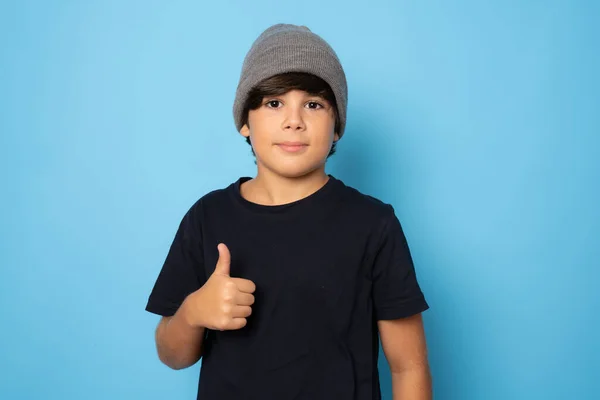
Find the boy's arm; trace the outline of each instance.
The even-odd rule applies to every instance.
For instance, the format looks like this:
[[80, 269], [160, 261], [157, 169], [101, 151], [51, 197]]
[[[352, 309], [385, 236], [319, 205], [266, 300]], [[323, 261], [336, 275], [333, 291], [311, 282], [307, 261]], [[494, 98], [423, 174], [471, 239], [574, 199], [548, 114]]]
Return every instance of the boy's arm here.
[[172, 317], [163, 317], [156, 330], [156, 344], [159, 357], [162, 362], [173, 369], [183, 369], [195, 364], [202, 356], [206, 329], [219, 330], [233, 330], [242, 329], [247, 323], [247, 319], [251, 314], [256, 286], [252, 281], [241, 278], [231, 278], [230, 273], [231, 256], [226, 245], [218, 244], [219, 257], [214, 272], [202, 287], [188, 295]]
[[378, 320], [378, 326], [383, 350], [391, 371], [393, 399], [432, 400], [432, 385], [427, 356], [427, 349], [421, 313], [409, 317], [391, 320]]
[[155, 338], [158, 355], [160, 360], [166, 365], [175, 370], [183, 369], [192, 366], [202, 357], [202, 353], [205, 334], [205, 328], [193, 326], [187, 319], [186, 314], [188, 306], [186, 300], [173, 316], [166, 317], [162, 317], [156, 329]]

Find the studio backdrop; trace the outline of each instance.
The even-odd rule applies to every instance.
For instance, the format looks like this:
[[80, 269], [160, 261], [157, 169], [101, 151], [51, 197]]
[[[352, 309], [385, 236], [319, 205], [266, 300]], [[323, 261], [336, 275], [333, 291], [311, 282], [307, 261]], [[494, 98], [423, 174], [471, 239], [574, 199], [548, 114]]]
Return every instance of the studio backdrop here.
[[[234, 128], [232, 106], [243, 57], [260, 31], [279, 22], [305, 25], [333, 45], [346, 71], [349, 88], [347, 129], [326, 171], [360, 190], [392, 204], [404, 228], [422, 288], [431, 307], [424, 315], [436, 400], [600, 399], [599, 295], [600, 241], [600, 116], [599, 3], [591, 1], [324, 1], [320, 2], [224, 1], [1, 1], [0, 5], [0, 399], [41, 399], [72, 400], [195, 399], [200, 364], [175, 372], [158, 361], [153, 334], [159, 318], [143, 309], [182, 216], [199, 197], [256, 171], [250, 148]], [[380, 365], [383, 397], [391, 400], [389, 371], [383, 356]]]

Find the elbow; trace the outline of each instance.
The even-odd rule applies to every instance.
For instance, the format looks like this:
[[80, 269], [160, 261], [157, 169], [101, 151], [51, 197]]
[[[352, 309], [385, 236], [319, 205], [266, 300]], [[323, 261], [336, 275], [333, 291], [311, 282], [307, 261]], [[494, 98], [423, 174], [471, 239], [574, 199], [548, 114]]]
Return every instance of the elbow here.
[[170, 362], [166, 362], [161, 360], [163, 363], [165, 365], [171, 369], [174, 370], [180, 370], [185, 369], [191, 366], [191, 365], [184, 364], [180, 363], [180, 364]]
[[188, 368], [194, 365], [198, 362], [200, 358], [183, 360], [168, 357], [159, 353], [159, 360], [165, 365], [170, 368], [174, 370], [180, 370]]
[[188, 368], [194, 365], [201, 359], [202, 355], [202, 351], [197, 354], [178, 355], [178, 354], [167, 351], [160, 346], [157, 346], [157, 351], [159, 360], [165, 365], [174, 370], [180, 370]]
[[186, 369], [186, 365], [182, 363], [175, 360], [173, 360], [164, 356], [159, 355], [159, 359], [162, 363], [163, 364], [171, 369], [176, 370]]
[[156, 329], [155, 338], [156, 350], [160, 361], [165, 365], [174, 370], [179, 370], [187, 368], [197, 363], [203, 355], [203, 346], [200, 342], [200, 346], [190, 345], [186, 343], [177, 343], [177, 339], [168, 336], [166, 332], [166, 328], [171, 318], [163, 318]]

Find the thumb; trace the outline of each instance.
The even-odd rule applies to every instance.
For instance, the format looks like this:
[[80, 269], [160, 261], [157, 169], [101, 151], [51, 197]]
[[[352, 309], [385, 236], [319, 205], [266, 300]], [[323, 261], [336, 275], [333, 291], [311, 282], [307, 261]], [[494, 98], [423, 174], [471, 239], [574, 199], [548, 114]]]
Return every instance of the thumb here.
[[229, 276], [230, 270], [231, 256], [229, 250], [225, 244], [221, 243], [217, 246], [219, 253], [219, 258], [214, 272], [223, 275]]

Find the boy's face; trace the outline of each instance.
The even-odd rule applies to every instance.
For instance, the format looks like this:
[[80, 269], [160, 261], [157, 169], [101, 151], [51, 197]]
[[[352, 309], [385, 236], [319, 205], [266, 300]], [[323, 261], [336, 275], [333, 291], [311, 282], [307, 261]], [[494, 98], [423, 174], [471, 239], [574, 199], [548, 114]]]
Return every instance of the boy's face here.
[[332, 105], [322, 98], [300, 90], [292, 90], [282, 95], [265, 97], [258, 109], [249, 111], [248, 122], [241, 128], [240, 132], [244, 137], [249, 137], [256, 156], [258, 166], [268, 169], [276, 174], [290, 178], [303, 176], [319, 168], [323, 168], [333, 142], [339, 140], [339, 135], [334, 132], [335, 122], [335, 115]]

